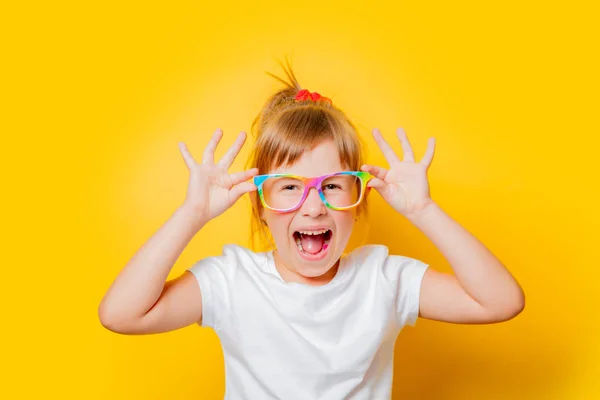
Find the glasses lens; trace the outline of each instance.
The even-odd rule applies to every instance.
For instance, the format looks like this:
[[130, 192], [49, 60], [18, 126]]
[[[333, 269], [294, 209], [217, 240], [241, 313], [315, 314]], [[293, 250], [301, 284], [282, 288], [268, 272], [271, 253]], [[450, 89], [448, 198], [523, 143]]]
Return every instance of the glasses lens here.
[[263, 198], [267, 206], [270, 208], [278, 210], [285, 210], [295, 207], [301, 201], [304, 190], [304, 186], [303, 182], [295, 178], [283, 177], [268, 177], [263, 184]]
[[328, 203], [335, 208], [348, 207], [357, 204], [361, 196], [362, 187], [360, 178], [358, 176], [347, 174], [338, 174], [324, 180], [321, 185], [322, 191]]

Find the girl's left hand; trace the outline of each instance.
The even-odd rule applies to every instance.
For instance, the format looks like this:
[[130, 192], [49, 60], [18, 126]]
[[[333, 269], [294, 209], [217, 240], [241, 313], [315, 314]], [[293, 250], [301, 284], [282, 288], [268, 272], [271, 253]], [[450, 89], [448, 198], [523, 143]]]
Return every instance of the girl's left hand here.
[[397, 128], [397, 135], [401, 143], [403, 151], [403, 161], [399, 159], [391, 147], [382, 136], [376, 127], [373, 131], [373, 136], [389, 165], [389, 169], [364, 164], [361, 169], [374, 175], [367, 186], [375, 188], [385, 200], [389, 204], [398, 212], [407, 217], [417, 214], [433, 202], [430, 196], [427, 172], [433, 158], [435, 146], [435, 138], [430, 138], [425, 155], [420, 162], [415, 162], [412, 148], [403, 128]]

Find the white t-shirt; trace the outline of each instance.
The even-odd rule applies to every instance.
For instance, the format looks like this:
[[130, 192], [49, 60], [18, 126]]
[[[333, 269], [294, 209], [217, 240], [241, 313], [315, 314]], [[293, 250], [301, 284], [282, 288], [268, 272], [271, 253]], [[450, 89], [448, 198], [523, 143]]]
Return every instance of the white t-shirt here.
[[391, 398], [394, 344], [398, 334], [404, 325], [415, 325], [419, 310], [419, 296], [422, 278], [428, 265], [413, 258], [388, 254], [388, 247], [375, 245], [363, 246], [342, 257], [338, 271], [332, 281], [321, 286], [285, 282], [275, 267], [272, 252], [256, 252], [233, 244], [223, 247], [223, 255], [200, 260], [190, 268], [200, 284], [203, 302], [202, 326], [212, 327], [220, 339], [223, 349], [226, 373], [226, 400], [296, 400], [387, 399]]

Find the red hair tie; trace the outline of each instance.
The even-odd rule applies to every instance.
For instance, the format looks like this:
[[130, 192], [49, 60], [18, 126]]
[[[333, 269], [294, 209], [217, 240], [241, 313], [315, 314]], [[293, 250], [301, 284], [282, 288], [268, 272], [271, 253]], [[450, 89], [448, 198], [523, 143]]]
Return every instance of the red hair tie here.
[[302, 101], [311, 100], [315, 102], [319, 101], [323, 101], [332, 104], [332, 100], [328, 98], [323, 96], [316, 92], [312, 92], [312, 93], [306, 89], [303, 89], [299, 91], [295, 97], [296, 102], [297, 101]]

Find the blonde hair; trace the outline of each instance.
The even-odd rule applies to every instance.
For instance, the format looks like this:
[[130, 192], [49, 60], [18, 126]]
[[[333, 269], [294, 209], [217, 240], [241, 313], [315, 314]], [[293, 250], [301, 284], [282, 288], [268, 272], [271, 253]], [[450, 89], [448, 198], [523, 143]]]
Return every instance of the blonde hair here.
[[[350, 170], [359, 171], [364, 159], [362, 143], [355, 127], [344, 112], [330, 102], [309, 100], [303, 101], [295, 101], [295, 96], [302, 88], [295, 77], [290, 62], [286, 59], [286, 66], [279, 62], [287, 77], [287, 81], [268, 72], [266, 73], [283, 83], [285, 87], [270, 96], [252, 123], [251, 131], [256, 141], [246, 166], [248, 168], [258, 168], [259, 174], [264, 174], [283, 165], [288, 166], [292, 165], [300, 159], [304, 151], [311, 150], [324, 141], [332, 140], [336, 144], [341, 164]], [[259, 235], [259, 243], [268, 249], [274, 245], [269, 231], [261, 219], [262, 205], [256, 192], [252, 192], [251, 242], [252, 248], [256, 249], [256, 236]], [[357, 209], [357, 215], [366, 211], [366, 196]]]

